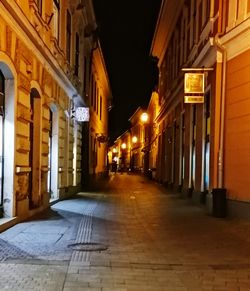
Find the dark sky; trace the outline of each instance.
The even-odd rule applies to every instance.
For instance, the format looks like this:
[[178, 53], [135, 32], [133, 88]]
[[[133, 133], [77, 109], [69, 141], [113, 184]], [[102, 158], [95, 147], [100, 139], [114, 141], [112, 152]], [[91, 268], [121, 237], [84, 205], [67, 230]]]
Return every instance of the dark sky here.
[[146, 106], [150, 98], [151, 92], [151, 67], [149, 54], [153, 35], [156, 23], [161, 0], [129, 0], [125, 1], [113, 0], [94, 0], [94, 6], [98, 27], [100, 40], [109, 77], [113, 98], [113, 107], [109, 115], [110, 122], [109, 127], [110, 135], [112, 140], [129, 128], [129, 118], [139, 106]]

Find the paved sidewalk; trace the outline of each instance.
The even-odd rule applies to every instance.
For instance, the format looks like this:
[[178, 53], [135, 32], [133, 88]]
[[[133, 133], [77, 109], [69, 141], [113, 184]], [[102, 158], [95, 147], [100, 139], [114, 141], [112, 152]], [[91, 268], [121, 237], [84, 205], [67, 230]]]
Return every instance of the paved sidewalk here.
[[108, 186], [101, 191], [93, 193], [81, 193], [75, 198], [56, 203], [50, 210], [31, 220], [17, 225], [0, 234], [0, 290], [62, 290], [66, 291], [85, 290], [136, 290], [140, 291], [149, 290], [189, 291], [210, 290], [239, 291], [250, 290], [250, 220], [219, 219], [206, 215], [204, 210], [168, 192], [162, 187], [140, 176], [115, 174], [111, 176]]

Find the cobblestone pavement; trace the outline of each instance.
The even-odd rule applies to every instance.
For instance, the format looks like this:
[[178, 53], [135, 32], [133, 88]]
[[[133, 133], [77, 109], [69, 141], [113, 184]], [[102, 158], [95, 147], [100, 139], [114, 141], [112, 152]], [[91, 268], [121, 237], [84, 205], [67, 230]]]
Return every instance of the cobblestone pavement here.
[[176, 194], [169, 193], [160, 186], [139, 176], [117, 174], [111, 176], [106, 188], [94, 193], [79, 193], [76, 198], [58, 202], [50, 210], [31, 220], [17, 225], [0, 234], [0, 290], [62, 290], [66, 291], [95, 290], [135, 290], [142, 291], [147, 290], [192, 291], [207, 290], [228, 291], [250, 291], [250, 220], [222, 219], [208, 216], [202, 208], [192, 205], [189, 200], [180, 199]]

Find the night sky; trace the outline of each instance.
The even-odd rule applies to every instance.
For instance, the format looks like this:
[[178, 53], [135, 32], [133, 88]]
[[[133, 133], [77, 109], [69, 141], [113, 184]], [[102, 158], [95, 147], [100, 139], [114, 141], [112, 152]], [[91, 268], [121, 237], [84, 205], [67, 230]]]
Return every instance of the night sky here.
[[111, 0], [94, 0], [94, 7], [98, 26], [99, 36], [109, 77], [113, 98], [113, 107], [109, 115], [109, 133], [112, 141], [127, 129], [129, 128], [129, 124], [128, 120], [135, 111], [138, 106], [147, 106], [151, 95], [152, 80], [151, 79], [152, 70], [149, 53], [160, 6], [161, 0], [129, 0], [125, 1]]

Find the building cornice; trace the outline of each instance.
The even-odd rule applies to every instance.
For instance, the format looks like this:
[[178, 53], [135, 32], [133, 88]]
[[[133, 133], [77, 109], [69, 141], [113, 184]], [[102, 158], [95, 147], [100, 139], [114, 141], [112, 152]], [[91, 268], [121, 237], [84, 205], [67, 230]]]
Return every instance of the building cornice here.
[[220, 38], [221, 44], [225, 46], [227, 49], [227, 59], [229, 60], [241, 54], [250, 49], [249, 45], [250, 43], [250, 18], [248, 18], [240, 24], [229, 31], [223, 36]]
[[0, 4], [0, 12], [1, 16], [11, 27], [15, 31], [18, 36], [31, 50], [35, 52], [38, 59], [44, 66], [57, 82], [60, 86], [71, 99], [73, 95], [78, 95], [78, 92], [60, 66], [50, 50], [40, 37], [38, 33], [26, 17], [25, 17], [20, 8], [15, 1], [10, 5], [8, 1], [2, 0]]

